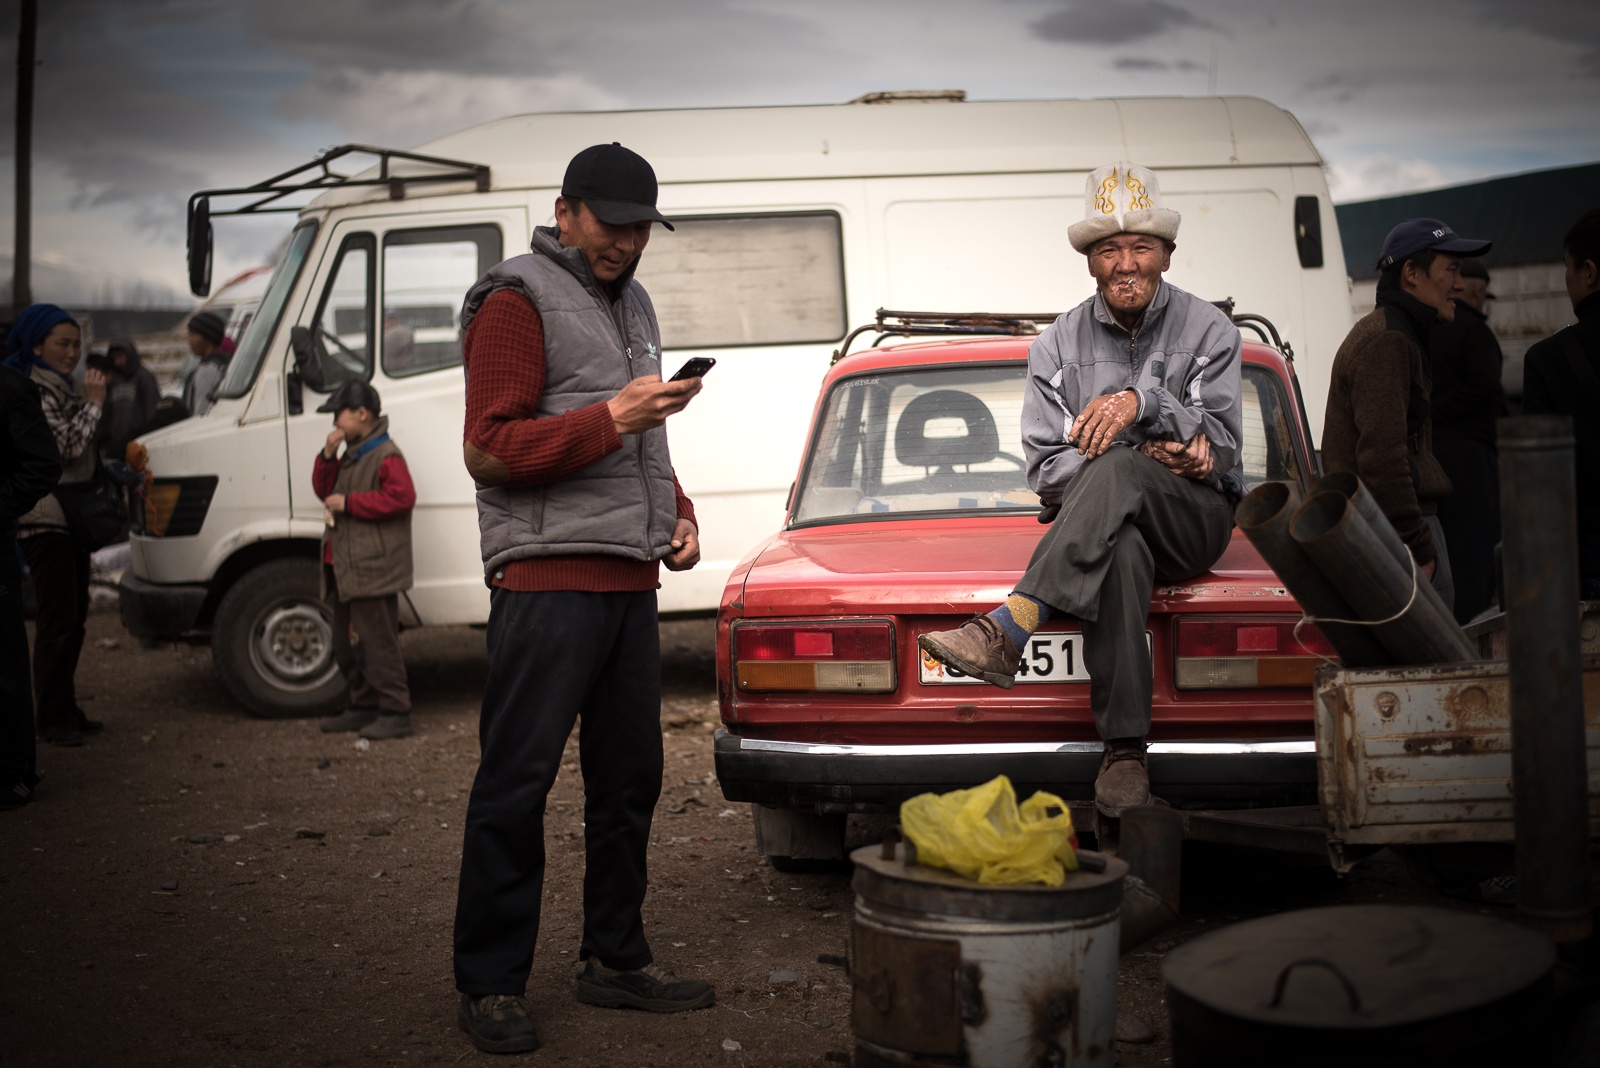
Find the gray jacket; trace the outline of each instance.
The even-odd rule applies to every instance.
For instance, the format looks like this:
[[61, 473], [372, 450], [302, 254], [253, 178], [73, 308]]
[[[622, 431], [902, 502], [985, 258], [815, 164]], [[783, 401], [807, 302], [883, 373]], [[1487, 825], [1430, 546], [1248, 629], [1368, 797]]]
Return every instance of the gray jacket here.
[[1208, 483], [1236, 497], [1245, 491], [1241, 464], [1240, 333], [1226, 315], [1215, 306], [1163, 281], [1132, 334], [1115, 322], [1099, 293], [1058, 318], [1035, 341], [1029, 351], [1029, 384], [1024, 398], [1022, 428], [1029, 486], [1048, 504], [1059, 503], [1068, 483], [1087, 460], [1065, 441], [1074, 419], [1094, 398], [1136, 387], [1141, 399], [1135, 423], [1115, 439], [1112, 447], [1136, 447], [1149, 439], [1187, 441], [1203, 431], [1210, 442], [1215, 470]]
[[[624, 438], [622, 447], [561, 481], [533, 487], [478, 486], [477, 494], [481, 547], [486, 575], [515, 559], [580, 554], [608, 554], [645, 562], [669, 555], [677, 514], [676, 490], [664, 426]], [[460, 321], [464, 333], [484, 301], [499, 289], [512, 289], [530, 301], [542, 319], [547, 377], [534, 417], [547, 419], [609, 399], [632, 379], [661, 372], [659, 329], [651, 302], [641, 286], [632, 281], [632, 268], [616, 283], [622, 297], [613, 302], [594, 278], [582, 249], [561, 247], [555, 228], [539, 227], [534, 231], [531, 252], [496, 264], [467, 294]]]

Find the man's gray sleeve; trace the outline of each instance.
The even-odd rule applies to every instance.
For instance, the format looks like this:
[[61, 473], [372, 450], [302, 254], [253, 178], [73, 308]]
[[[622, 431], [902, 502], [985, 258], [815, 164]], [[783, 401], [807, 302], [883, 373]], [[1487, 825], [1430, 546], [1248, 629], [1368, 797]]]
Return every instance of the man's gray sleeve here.
[[190, 383], [192, 390], [191, 414], [197, 416], [205, 414], [214, 402], [214, 394], [221, 377], [219, 370], [209, 361], [204, 361], [193, 372]]
[[1215, 474], [1209, 481], [1215, 482], [1239, 463], [1242, 434], [1242, 415], [1240, 365], [1242, 341], [1237, 327], [1227, 323], [1226, 327], [1207, 331], [1177, 396], [1161, 385], [1144, 390], [1145, 413], [1138, 425], [1152, 437], [1187, 442], [1203, 431], [1210, 442]]
[[1064, 388], [1064, 372], [1058, 344], [1059, 330], [1049, 328], [1029, 347], [1028, 378], [1022, 408], [1022, 434], [1029, 486], [1048, 504], [1060, 503], [1067, 482], [1081, 469], [1085, 457], [1066, 443], [1067, 435], [1078, 413], [1069, 405]]

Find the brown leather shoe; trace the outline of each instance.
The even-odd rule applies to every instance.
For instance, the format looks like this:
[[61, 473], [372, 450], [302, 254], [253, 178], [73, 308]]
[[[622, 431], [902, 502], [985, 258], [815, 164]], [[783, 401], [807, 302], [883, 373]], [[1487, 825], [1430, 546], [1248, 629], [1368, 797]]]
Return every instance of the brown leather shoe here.
[[954, 630], [925, 633], [918, 638], [918, 646], [935, 660], [969, 675], [1006, 689], [1013, 688], [1021, 657], [997, 622], [985, 614]]
[[1100, 814], [1113, 818], [1120, 817], [1126, 809], [1148, 804], [1151, 800], [1148, 777], [1146, 744], [1143, 739], [1116, 739], [1106, 743], [1101, 765], [1095, 784], [1095, 805]]

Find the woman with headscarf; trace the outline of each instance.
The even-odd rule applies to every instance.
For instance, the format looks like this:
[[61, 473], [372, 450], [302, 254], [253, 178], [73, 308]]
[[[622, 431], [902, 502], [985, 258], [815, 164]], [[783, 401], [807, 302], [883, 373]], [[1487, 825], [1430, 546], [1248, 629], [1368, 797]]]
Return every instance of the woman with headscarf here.
[[[90, 554], [75, 547], [69, 537], [66, 517], [53, 493], [46, 496], [18, 521], [18, 536], [33, 579], [38, 607], [34, 651], [34, 682], [39, 733], [48, 744], [82, 746], [85, 735], [99, 732], [104, 724], [89, 719], [76, 703], [74, 677], [84, 639], [89, 595]], [[83, 352], [78, 324], [63, 310], [52, 304], [35, 304], [21, 311], [7, 336], [5, 364], [27, 375], [39, 389], [42, 408], [60, 453], [63, 485], [94, 478], [97, 460], [94, 444], [106, 396], [107, 380], [102, 372], [89, 368], [80, 387], [72, 377]]]

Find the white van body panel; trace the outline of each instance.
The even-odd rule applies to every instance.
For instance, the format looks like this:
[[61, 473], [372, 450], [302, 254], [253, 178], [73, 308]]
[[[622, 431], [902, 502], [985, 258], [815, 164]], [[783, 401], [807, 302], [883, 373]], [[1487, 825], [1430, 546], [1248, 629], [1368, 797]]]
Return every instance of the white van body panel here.
[[[700, 520], [703, 562], [690, 573], [663, 573], [662, 612], [713, 611], [734, 563], [781, 520], [820, 379], [845, 332], [872, 319], [877, 309], [1042, 313], [1067, 310], [1094, 292], [1085, 262], [1067, 243], [1066, 227], [1083, 217], [1084, 176], [1104, 163], [1126, 158], [1155, 170], [1167, 203], [1184, 217], [1168, 279], [1190, 292], [1268, 317], [1292, 345], [1313, 431], [1319, 434], [1330, 364], [1352, 318], [1337, 227], [1317, 151], [1291, 114], [1258, 99], [1232, 97], [799, 107], [522, 115], [485, 123], [417, 148], [421, 154], [489, 165], [490, 189], [480, 194], [469, 183], [417, 184], [392, 201], [383, 187], [334, 187], [301, 213], [321, 226], [249, 393], [145, 439], [157, 477], [217, 474], [218, 491], [199, 535], [165, 540], [135, 536], [135, 574], [153, 583], [209, 584], [229, 555], [253, 540], [320, 536], [322, 506], [310, 489], [312, 463], [332, 424], [308, 387], [300, 414], [289, 415], [290, 327], [324, 323], [341, 346], [382, 348], [372, 379], [416, 483], [416, 584], [409, 601], [423, 624], [483, 623], [487, 615], [472, 484], [460, 459], [465, 382], [459, 363], [413, 374], [389, 366], [391, 312], [420, 351], [443, 345], [468, 283], [441, 267], [460, 249], [441, 238], [435, 251], [402, 254], [419, 231], [496, 226], [502, 259], [525, 251], [531, 226], [550, 223], [566, 161], [588, 144], [618, 140], [650, 159], [660, 180], [660, 208], [683, 223], [676, 234], [657, 228], [637, 273], [661, 312], [666, 374], [695, 354], [717, 358], [700, 397], [668, 425], [674, 466]], [[354, 266], [333, 285], [347, 237], [370, 233], [380, 327], [362, 324]], [[1324, 267], [1301, 267], [1294, 238], [1295, 198], [1318, 198]], [[394, 160], [393, 174], [419, 165]]]

